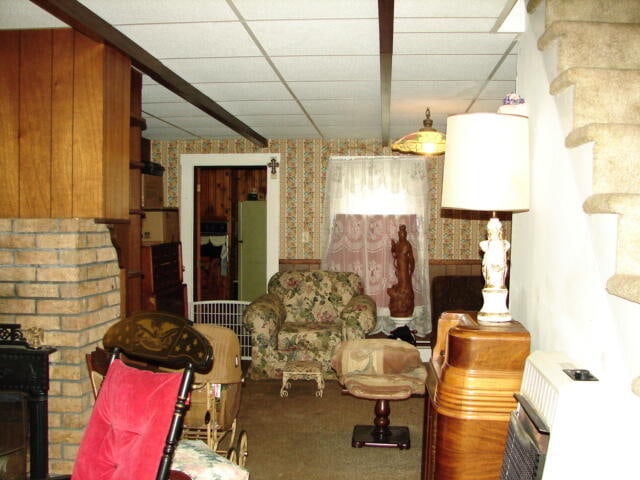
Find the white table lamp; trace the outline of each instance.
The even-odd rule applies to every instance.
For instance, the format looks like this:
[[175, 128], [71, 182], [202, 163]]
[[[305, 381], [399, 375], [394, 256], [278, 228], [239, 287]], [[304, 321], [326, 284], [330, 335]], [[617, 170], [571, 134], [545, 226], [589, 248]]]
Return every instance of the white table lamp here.
[[444, 166], [442, 202], [443, 208], [485, 211], [492, 211], [492, 216], [487, 225], [488, 238], [479, 244], [484, 253], [482, 268], [485, 284], [483, 291], [483, 306], [477, 316], [480, 322], [506, 322], [512, 320], [507, 304], [508, 289], [504, 286], [508, 268], [507, 255], [510, 245], [503, 237], [502, 225], [496, 215], [497, 211], [519, 212], [529, 210], [529, 142], [528, 117], [496, 113], [470, 113], [450, 116], [447, 122], [447, 148]]

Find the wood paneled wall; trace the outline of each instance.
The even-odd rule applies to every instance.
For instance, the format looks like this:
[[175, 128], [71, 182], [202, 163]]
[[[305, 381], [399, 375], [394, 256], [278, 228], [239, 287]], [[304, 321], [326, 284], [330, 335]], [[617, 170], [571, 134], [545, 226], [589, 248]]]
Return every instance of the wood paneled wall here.
[[130, 60], [113, 48], [97, 42], [71, 29], [40, 30], [0, 31], [0, 133], [0, 189], [3, 193], [3, 200], [0, 204], [0, 217], [29, 218], [60, 218], [67, 217], [128, 219], [129, 107]]

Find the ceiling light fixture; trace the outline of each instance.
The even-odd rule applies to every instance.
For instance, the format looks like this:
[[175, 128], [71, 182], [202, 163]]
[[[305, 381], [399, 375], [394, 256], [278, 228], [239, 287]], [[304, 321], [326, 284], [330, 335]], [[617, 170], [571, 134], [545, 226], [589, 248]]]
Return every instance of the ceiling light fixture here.
[[433, 128], [433, 121], [430, 116], [430, 109], [426, 108], [425, 117], [423, 121], [423, 128], [416, 132], [411, 133], [399, 139], [391, 145], [391, 149], [398, 152], [430, 156], [440, 155], [444, 153], [446, 148], [446, 135]]

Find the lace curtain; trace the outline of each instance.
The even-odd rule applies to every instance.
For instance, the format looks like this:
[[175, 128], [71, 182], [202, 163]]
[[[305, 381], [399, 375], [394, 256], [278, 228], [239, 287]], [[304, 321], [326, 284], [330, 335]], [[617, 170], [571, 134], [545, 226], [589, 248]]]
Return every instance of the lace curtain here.
[[428, 197], [427, 162], [424, 157], [386, 156], [382, 157], [330, 157], [327, 167], [322, 238], [322, 268], [329, 270], [354, 271], [360, 275], [365, 285], [365, 292], [375, 299], [378, 309], [378, 323], [374, 331], [388, 333], [396, 326], [389, 318], [387, 289], [397, 282], [391, 255], [391, 239], [398, 240], [398, 227], [402, 224], [407, 226], [407, 237], [412, 246], [416, 264], [412, 279], [415, 301], [414, 314], [409, 326], [421, 336], [427, 335], [431, 330], [429, 295], [427, 233], [429, 208]]

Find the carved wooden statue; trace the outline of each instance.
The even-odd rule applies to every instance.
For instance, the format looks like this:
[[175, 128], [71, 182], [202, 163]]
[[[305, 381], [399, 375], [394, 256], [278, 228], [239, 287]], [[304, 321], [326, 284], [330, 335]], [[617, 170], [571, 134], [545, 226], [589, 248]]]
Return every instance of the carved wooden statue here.
[[389, 304], [390, 314], [391, 317], [400, 318], [412, 317], [414, 308], [414, 296], [412, 284], [412, 277], [415, 267], [415, 262], [411, 245], [407, 238], [406, 225], [400, 225], [398, 233], [398, 241], [391, 239], [391, 249], [397, 281], [397, 283], [386, 290], [390, 298]]

